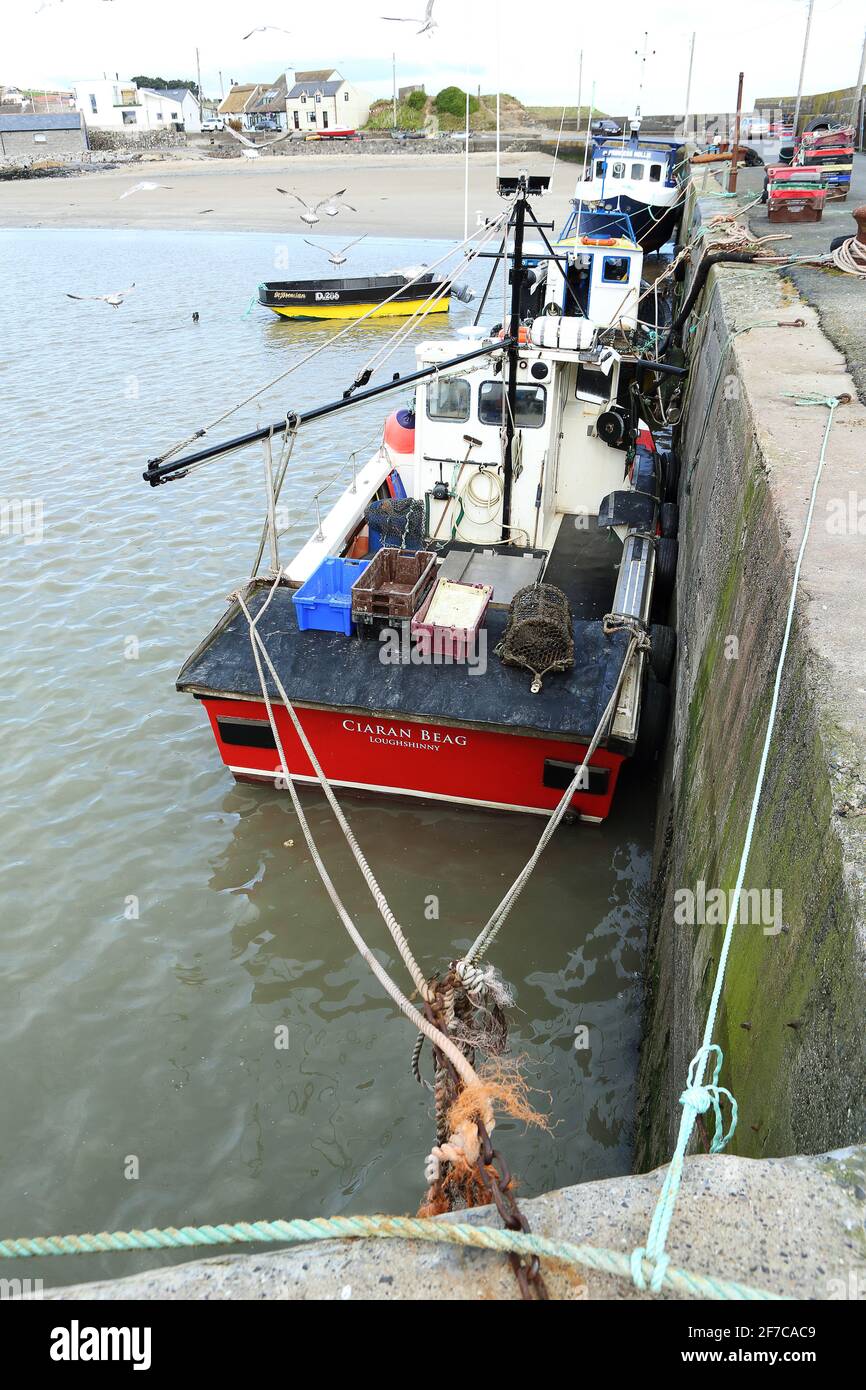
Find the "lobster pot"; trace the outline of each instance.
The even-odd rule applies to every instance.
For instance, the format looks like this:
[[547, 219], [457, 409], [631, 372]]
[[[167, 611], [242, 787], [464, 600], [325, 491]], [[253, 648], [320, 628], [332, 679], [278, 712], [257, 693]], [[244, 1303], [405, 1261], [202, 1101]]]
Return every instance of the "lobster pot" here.
[[521, 589], [515, 594], [510, 606], [506, 628], [499, 654], [505, 664], [524, 668], [534, 675], [532, 690], [537, 693], [541, 688], [543, 677], [549, 673], [566, 671], [574, 665], [574, 646], [572, 616], [566, 596], [555, 586], [538, 583]]
[[411, 498], [376, 500], [367, 505], [365, 517], [369, 528], [370, 548], [371, 553], [387, 547], [408, 551], [421, 551], [424, 547], [424, 507], [422, 502]]

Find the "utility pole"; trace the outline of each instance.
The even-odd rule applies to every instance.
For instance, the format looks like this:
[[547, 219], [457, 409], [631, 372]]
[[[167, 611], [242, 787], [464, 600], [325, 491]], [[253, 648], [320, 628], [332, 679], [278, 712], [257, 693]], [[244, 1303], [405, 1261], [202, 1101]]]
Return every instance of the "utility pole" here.
[[396, 130], [397, 127], [397, 92], [396, 69], [396, 53], [392, 52], [392, 59], [393, 95], [393, 125]]
[[862, 98], [862, 93], [866, 71], [866, 33], [864, 33], [864, 40], [858, 75], [852, 102], [850, 123], [855, 129], [855, 140], [859, 133], [858, 115]]
[[221, 69], [218, 74], [219, 78], [220, 87], [221, 103], [225, 96], [224, 90], [223, 75]]
[[795, 109], [793, 127], [793, 135], [796, 142], [803, 90], [805, 72], [814, 6], [814, 0], [809, 0], [807, 20], [803, 49], [800, 73]]
[[196, 47], [197, 92], [199, 116], [199, 120], [200, 126], [202, 121], [202, 96], [201, 81], [200, 56], [198, 47]]
[[691, 37], [690, 50], [685, 106], [685, 112], [683, 126], [683, 139], [686, 140], [688, 124], [690, 113], [690, 106], [694, 58], [696, 38], [696, 32], [693, 32]]
[[728, 185], [728, 192], [734, 194], [737, 190], [739, 152], [739, 144], [741, 124], [744, 79], [744, 75], [741, 71], [739, 75], [737, 104], [730, 170]]

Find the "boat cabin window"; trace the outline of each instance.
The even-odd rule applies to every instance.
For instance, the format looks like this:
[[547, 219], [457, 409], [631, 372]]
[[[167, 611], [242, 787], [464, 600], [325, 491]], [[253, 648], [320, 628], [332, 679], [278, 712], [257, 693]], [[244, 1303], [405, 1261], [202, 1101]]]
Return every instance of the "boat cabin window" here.
[[626, 168], [624, 162], [618, 161], [612, 165], [612, 177], [616, 179], [621, 179], [625, 176]]
[[575, 398], [600, 402], [607, 402], [611, 395], [611, 380], [609, 376], [597, 368], [582, 363], [578, 365], [575, 393]]
[[662, 172], [662, 166], [659, 164], [652, 164], [650, 168], [650, 173], [649, 175], [650, 181], [660, 181]]
[[642, 162], [632, 163], [631, 170], [631, 178], [635, 181], [639, 181], [643, 178], [645, 165]]
[[603, 260], [602, 279], [603, 283], [623, 283], [627, 281], [629, 276], [629, 257], [605, 256]]
[[[541, 428], [545, 422], [546, 408], [546, 389], [541, 386], [527, 386], [518, 386], [515, 425], [519, 428]], [[503, 422], [503, 383], [498, 381], [483, 382], [480, 389], [478, 414], [480, 422], [485, 425], [500, 426]]]
[[432, 420], [458, 422], [466, 422], [470, 416], [470, 406], [471, 390], [469, 382], [464, 378], [455, 378], [441, 377], [427, 388], [427, 415]]
[[596, 163], [596, 178], [603, 179], [605, 172], [605, 160], [598, 160]]

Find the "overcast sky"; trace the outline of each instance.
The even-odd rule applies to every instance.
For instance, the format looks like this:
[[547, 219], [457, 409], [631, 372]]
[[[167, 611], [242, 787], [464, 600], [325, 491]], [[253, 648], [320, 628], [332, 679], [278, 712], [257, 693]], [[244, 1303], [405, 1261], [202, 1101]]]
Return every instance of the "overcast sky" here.
[[[0, 81], [24, 86], [67, 85], [103, 74], [195, 77], [195, 46], [199, 48], [205, 94], [219, 96], [220, 81], [269, 80], [281, 69], [333, 66], [372, 94], [390, 94], [392, 49], [396, 48], [399, 83], [423, 82], [431, 93], [452, 82], [490, 92], [496, 88], [497, 48], [501, 43], [501, 86], [525, 101], [554, 105], [577, 101], [579, 50], [584, 49], [584, 102], [595, 80], [598, 107], [625, 114], [636, 105], [645, 29], [650, 28], [642, 105], [645, 113], [683, 110], [690, 36], [697, 29], [692, 110], [733, 109], [739, 68], [745, 69], [747, 106], [756, 96], [796, 91], [808, 0], [726, 0], [723, 5], [619, 0], [617, 4], [562, 3], [542, 6], [521, 0], [435, 0], [439, 26], [432, 36], [418, 36], [413, 25], [382, 22], [381, 13], [422, 14], [426, 0], [332, 0], [307, 6], [259, 0], [63, 0], [3, 0], [0, 9]], [[866, 19], [866, 0], [816, 0], [805, 86], [807, 93], [854, 85]], [[288, 34], [273, 30], [241, 38], [254, 25], [284, 26]]]

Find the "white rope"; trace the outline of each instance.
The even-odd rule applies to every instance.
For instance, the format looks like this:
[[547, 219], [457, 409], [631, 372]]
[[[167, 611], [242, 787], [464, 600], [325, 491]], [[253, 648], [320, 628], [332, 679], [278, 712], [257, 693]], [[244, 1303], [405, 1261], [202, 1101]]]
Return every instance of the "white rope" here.
[[[360, 954], [389, 996], [418, 1030], [448, 1057], [467, 1086], [479, 1085], [479, 1077], [458, 1047], [414, 1007], [380, 964], [362, 937], [341, 899], [320, 855], [290, 772], [274, 714], [260, 657], [261, 652], [277, 687], [333, 808], [336, 802], [270, 660], [264, 643], [255, 627], [265, 610], [266, 604], [254, 620], [242, 597], [238, 594], [238, 602], [248, 622], [252, 650], [271, 729], [278, 749], [283, 774], [314, 865], [342, 923]], [[355, 854], [356, 843], [342, 813], [337, 806], [338, 817]], [[368, 867], [364, 875], [372, 889], [385, 901]], [[426, 982], [421, 975], [421, 990], [425, 999], [427, 994]], [[412, 958], [404, 939], [402, 956]], [[355, 856], [362, 868], [363, 856], [359, 849]], [[275, 583], [268, 601], [277, 587]]]
[[[309, 760], [381, 914], [419, 993], [426, 998], [427, 994], [426, 980], [413, 956], [405, 937], [349, 825], [275, 668], [262, 638], [258, 631], [258, 625], [270, 605], [282, 578], [281, 573], [276, 579], [265, 602], [253, 621], [242, 596], [238, 593], [238, 602], [249, 623], [254, 649], [258, 646]], [[279, 745], [287, 780], [291, 778]], [[266, 703], [269, 707], [267, 694], [263, 687]]]
[[588, 747], [584, 758], [548, 822], [533, 853], [456, 969], [465, 980], [474, 977], [475, 965], [488, 951], [533, 872], [549, 842], [569, 808], [574, 795], [579, 790], [584, 771], [597, 748], [615, 712], [628, 667], [637, 649], [647, 640], [635, 634], [631, 638], [612, 694]]
[[830, 253], [830, 258], [837, 269], [862, 278], [866, 278], [866, 245], [855, 236], [846, 241], [840, 246]]

